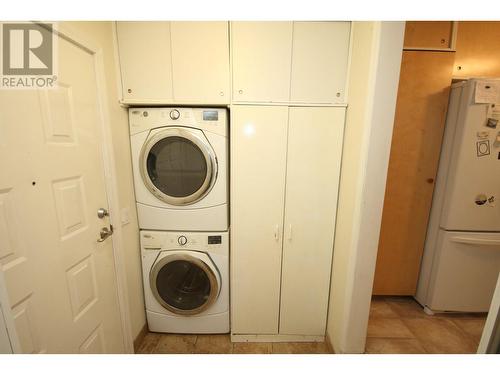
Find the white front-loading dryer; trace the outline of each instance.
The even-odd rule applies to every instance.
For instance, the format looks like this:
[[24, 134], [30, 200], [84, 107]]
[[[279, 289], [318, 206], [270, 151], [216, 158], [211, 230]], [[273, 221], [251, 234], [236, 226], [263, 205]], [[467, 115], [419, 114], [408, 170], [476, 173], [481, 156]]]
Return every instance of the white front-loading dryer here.
[[184, 333], [229, 333], [229, 263], [228, 232], [181, 232], [141, 231], [141, 250], [146, 311], [149, 330], [155, 332]]
[[155, 230], [223, 231], [228, 229], [227, 166], [228, 143], [227, 130], [227, 109], [187, 108], [130, 108], [129, 117], [134, 182], [139, 224], [140, 229]]

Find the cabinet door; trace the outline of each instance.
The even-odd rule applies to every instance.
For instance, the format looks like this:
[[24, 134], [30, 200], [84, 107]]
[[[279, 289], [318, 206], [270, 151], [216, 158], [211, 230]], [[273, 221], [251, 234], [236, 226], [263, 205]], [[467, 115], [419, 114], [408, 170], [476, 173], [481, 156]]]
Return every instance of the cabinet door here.
[[406, 23], [404, 41], [404, 48], [419, 48], [442, 49], [451, 48], [453, 27], [453, 22], [449, 21], [407, 21]]
[[318, 108], [296, 107], [289, 110], [289, 124], [284, 231], [280, 321], [280, 334], [312, 335], [324, 335], [326, 326], [334, 232], [344, 125], [345, 108]]
[[172, 63], [174, 99], [176, 103], [219, 104], [229, 104], [229, 47], [228, 22], [171, 22]]
[[170, 22], [117, 22], [117, 33], [123, 93], [123, 101], [133, 103], [145, 103], [172, 102], [172, 80], [170, 34]]
[[233, 101], [238, 102], [288, 102], [290, 93], [290, 82], [292, 39], [292, 22], [232, 22], [231, 28], [233, 73]]
[[293, 31], [293, 46], [290, 102], [311, 103], [343, 103], [346, 83], [349, 51], [350, 22], [294, 22]]
[[277, 334], [278, 330], [282, 244], [282, 232], [285, 177], [287, 126], [288, 108], [282, 107], [232, 106], [231, 111], [231, 190], [230, 198], [231, 216], [231, 294], [232, 332], [238, 334]]

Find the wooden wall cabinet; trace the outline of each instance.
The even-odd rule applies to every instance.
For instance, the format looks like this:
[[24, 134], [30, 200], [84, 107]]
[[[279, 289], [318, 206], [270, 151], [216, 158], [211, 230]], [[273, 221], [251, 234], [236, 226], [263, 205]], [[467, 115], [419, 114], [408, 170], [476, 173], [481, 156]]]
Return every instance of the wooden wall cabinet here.
[[230, 99], [229, 86], [229, 30], [227, 22], [117, 22], [117, 35], [122, 83], [122, 101], [128, 104], [228, 104]]
[[453, 75], [456, 78], [487, 77], [496, 78], [500, 77], [500, 51], [497, 47], [500, 39], [500, 22], [487, 21], [459, 21], [458, 26], [455, 61]]
[[453, 31], [454, 25], [452, 21], [407, 21], [406, 24], [404, 40], [404, 48], [409, 49], [415, 48], [418, 49], [453, 49]]
[[345, 102], [345, 92], [350, 40], [350, 22], [231, 22], [233, 78], [233, 102], [282, 103], [336, 104]]
[[232, 106], [231, 117], [231, 231], [232, 267], [231, 292], [232, 333], [238, 335], [302, 335], [323, 336], [325, 332], [333, 245], [333, 239], [345, 112], [344, 108], [323, 107], [247, 106]]

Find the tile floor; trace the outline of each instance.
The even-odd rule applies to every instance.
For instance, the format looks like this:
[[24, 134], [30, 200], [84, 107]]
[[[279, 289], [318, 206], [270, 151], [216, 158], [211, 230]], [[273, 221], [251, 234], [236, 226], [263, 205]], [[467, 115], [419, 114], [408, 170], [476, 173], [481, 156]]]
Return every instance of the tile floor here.
[[[371, 306], [366, 345], [366, 353], [379, 354], [459, 354], [476, 352], [487, 314], [438, 314], [431, 316], [424, 313], [422, 307], [411, 298], [407, 297], [374, 297]], [[148, 333], [138, 349], [137, 354], [291, 354], [326, 354], [331, 353], [326, 343], [232, 343], [229, 335], [188, 335]]]
[[145, 337], [137, 352], [139, 354], [327, 354], [331, 353], [326, 343], [323, 342], [319, 343], [232, 343], [229, 335], [186, 335], [170, 334], [148, 333]]
[[409, 297], [374, 297], [371, 306], [366, 346], [366, 353], [393, 354], [454, 354], [475, 353], [477, 349], [487, 314], [438, 314], [431, 316], [425, 314], [422, 308], [416, 301]]

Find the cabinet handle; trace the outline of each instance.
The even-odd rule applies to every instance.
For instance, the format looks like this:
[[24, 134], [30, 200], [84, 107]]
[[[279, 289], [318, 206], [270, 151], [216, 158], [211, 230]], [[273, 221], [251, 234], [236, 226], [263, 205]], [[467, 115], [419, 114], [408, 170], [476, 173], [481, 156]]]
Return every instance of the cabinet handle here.
[[279, 225], [276, 225], [275, 228], [274, 233], [274, 237], [277, 242], [279, 239]]
[[289, 228], [288, 239], [290, 242], [292, 239], [292, 226], [293, 225], [289, 224]]

